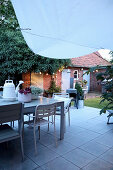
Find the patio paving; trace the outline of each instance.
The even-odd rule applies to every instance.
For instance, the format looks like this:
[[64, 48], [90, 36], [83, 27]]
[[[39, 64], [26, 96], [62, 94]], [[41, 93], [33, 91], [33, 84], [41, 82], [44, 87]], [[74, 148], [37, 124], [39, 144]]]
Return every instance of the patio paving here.
[[[53, 132], [53, 125], [50, 126], [50, 130], [51, 131], [47, 132], [47, 127], [45, 126], [41, 128], [41, 138], [42, 139], [38, 140], [38, 133], [37, 136], [37, 146], [38, 154], [39, 155], [35, 156], [34, 147], [33, 133], [33, 129], [26, 126], [25, 125], [24, 143], [25, 161], [23, 162], [21, 161], [20, 142], [19, 140], [12, 141], [7, 144], [0, 144], [0, 170], [60, 170], [101, 170], [113, 170], [113, 124], [106, 125], [107, 119], [107, 114], [99, 116], [99, 109], [88, 107], [84, 107], [84, 109], [77, 109], [71, 106], [71, 127], [68, 126], [68, 120], [66, 120], [66, 130], [64, 140], [60, 141], [59, 139], [60, 119], [59, 115], [56, 118], [56, 130], [58, 142], [58, 146], [56, 148], [55, 146]], [[113, 120], [111, 117], [111, 121]], [[16, 122], [15, 125], [16, 127]]]

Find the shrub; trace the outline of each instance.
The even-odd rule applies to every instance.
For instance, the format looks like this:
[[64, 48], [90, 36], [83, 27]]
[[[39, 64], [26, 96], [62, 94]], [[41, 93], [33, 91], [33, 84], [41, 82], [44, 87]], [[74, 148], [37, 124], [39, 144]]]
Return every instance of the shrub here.
[[38, 95], [42, 93], [44, 91], [40, 88], [35, 86], [31, 86], [31, 93], [34, 95]]
[[49, 88], [47, 91], [49, 93], [54, 94], [52, 93], [57, 93], [61, 92], [61, 88], [58, 86], [56, 86], [56, 84], [54, 80], [52, 80]]
[[76, 82], [75, 87], [76, 90], [77, 88], [77, 92], [78, 98], [79, 100], [83, 100], [84, 98], [84, 93], [81, 86], [78, 82]]

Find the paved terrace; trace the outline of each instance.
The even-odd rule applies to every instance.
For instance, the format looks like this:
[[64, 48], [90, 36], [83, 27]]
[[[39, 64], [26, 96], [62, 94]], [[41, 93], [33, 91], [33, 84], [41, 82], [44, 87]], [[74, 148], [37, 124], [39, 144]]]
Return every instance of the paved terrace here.
[[25, 161], [21, 162], [20, 144], [18, 140], [8, 143], [8, 147], [5, 143], [0, 145], [0, 170], [40, 170], [80, 170], [78, 169], [85, 170], [113, 170], [113, 124], [109, 125], [106, 124], [107, 119], [106, 116], [108, 115], [99, 115], [99, 109], [84, 107], [84, 109], [76, 109], [72, 107], [71, 110], [71, 127], [68, 126], [68, 121], [66, 121], [66, 131], [64, 140], [62, 141], [59, 140], [59, 123], [60, 121], [58, 116], [57, 118], [56, 125], [58, 140], [58, 144], [57, 148], [55, 147], [53, 133], [53, 126], [52, 124], [48, 133], [47, 132], [47, 127], [43, 127], [41, 131], [41, 140], [39, 141], [37, 135], [37, 144], [38, 154], [36, 157], [34, 154], [34, 149], [33, 130], [25, 126], [24, 145], [25, 157]]

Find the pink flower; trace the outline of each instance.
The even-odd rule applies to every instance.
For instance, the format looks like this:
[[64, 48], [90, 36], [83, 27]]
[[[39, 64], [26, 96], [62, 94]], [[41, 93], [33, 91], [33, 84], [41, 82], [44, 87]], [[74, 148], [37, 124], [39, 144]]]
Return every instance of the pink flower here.
[[27, 95], [25, 94], [31, 93], [31, 89], [30, 88], [27, 88], [19, 90], [19, 93], [23, 94]]

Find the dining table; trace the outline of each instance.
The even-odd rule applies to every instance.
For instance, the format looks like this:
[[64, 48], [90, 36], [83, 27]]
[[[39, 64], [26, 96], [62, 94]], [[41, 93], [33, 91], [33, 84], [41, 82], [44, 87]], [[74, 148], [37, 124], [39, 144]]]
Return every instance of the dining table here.
[[[65, 127], [64, 129], [65, 124], [65, 120], [64, 107], [64, 101], [59, 101], [53, 98], [48, 98], [41, 96], [39, 96], [38, 99], [34, 100], [31, 100], [33, 101], [27, 103], [23, 103], [24, 105], [23, 111], [23, 115], [26, 115], [30, 113], [34, 113], [35, 111], [36, 106], [39, 105], [37, 106], [41, 105], [45, 105], [49, 104], [56, 103], [57, 108], [58, 107], [61, 107], [60, 122], [60, 140], [64, 139], [64, 131]], [[0, 97], [0, 106], [7, 105], [9, 105], [18, 103], [20, 102], [16, 99], [15, 101], [9, 101]]]

